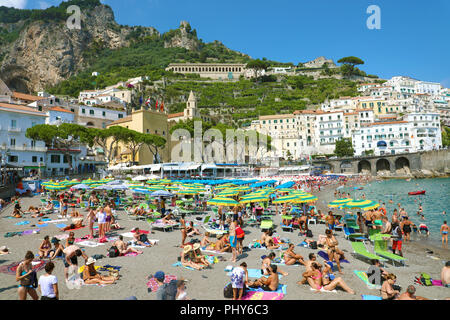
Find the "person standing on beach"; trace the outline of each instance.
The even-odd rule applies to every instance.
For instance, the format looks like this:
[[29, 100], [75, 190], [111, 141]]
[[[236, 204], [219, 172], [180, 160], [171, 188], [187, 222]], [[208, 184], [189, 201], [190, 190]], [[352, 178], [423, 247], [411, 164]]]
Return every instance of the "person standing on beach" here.
[[89, 213], [86, 215], [85, 222], [87, 222], [89, 227], [90, 233], [89, 239], [93, 239], [94, 237], [94, 231], [93, 226], [96, 218], [96, 214], [94, 209], [91, 206], [89, 209]]
[[248, 275], [247, 266], [246, 262], [242, 262], [239, 267], [235, 267], [231, 273], [231, 282], [233, 290], [233, 300], [241, 300], [243, 294], [244, 288], [244, 287], [248, 282]]
[[234, 263], [236, 262], [237, 254], [237, 241], [236, 232], [237, 224], [237, 220], [233, 219], [233, 221], [230, 225], [229, 230], [229, 240], [232, 251], [232, 260], [230, 260]]
[[407, 217], [401, 222], [400, 226], [402, 230], [405, 235], [405, 241], [410, 241], [410, 234], [412, 230], [411, 227], [412, 222], [410, 221], [408, 217]]
[[393, 229], [392, 236], [393, 234], [392, 240], [393, 238], [392, 251], [395, 255], [396, 254], [396, 250], [400, 253], [397, 253], [401, 256], [403, 256], [402, 251], [402, 230], [399, 224], [398, 223], [393, 225]]
[[181, 247], [183, 247], [185, 246], [185, 242], [187, 235], [187, 229], [185, 219], [185, 214], [183, 213], [181, 214], [180, 225], [180, 229], [182, 237], [181, 243]]
[[54, 262], [49, 261], [45, 266], [46, 275], [41, 275], [38, 282], [38, 286], [42, 294], [41, 300], [59, 300], [59, 294], [57, 277], [52, 274], [54, 267]]
[[19, 283], [18, 288], [19, 300], [26, 300], [28, 294], [31, 296], [33, 300], [38, 300], [38, 296], [36, 291], [33, 285], [33, 280], [32, 278], [35, 273], [32, 268], [32, 262], [34, 258], [33, 252], [27, 251], [24, 261], [19, 264], [16, 270], [16, 279]]
[[449, 228], [447, 224], [447, 221], [444, 221], [442, 226], [441, 226], [440, 230], [442, 237], [442, 244], [446, 243], [447, 245], [448, 243], [448, 234]]

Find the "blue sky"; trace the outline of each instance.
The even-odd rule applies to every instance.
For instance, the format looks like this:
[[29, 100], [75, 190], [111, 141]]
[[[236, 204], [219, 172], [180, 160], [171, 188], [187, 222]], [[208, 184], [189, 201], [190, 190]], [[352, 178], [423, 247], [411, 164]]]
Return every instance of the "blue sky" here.
[[[352, 55], [362, 58], [366, 63], [360, 68], [370, 74], [376, 74], [383, 78], [389, 78], [396, 75], [405, 75], [424, 80], [439, 82], [450, 88], [450, 0], [444, 0], [313, 0], [226, 0], [101, 0], [113, 8], [118, 24], [152, 26], [162, 32], [177, 28], [181, 20], [187, 20], [197, 31], [198, 36], [206, 42], [220, 40], [229, 48], [248, 54], [254, 58], [266, 57], [271, 60], [296, 63], [308, 61], [319, 56], [325, 56], [336, 61], [342, 57]], [[18, 3], [25, 8], [42, 8], [60, 3], [62, 0], [0, 0], [0, 6], [3, 2]], [[378, 5], [381, 11], [381, 30], [368, 30], [366, 22], [370, 15], [366, 11], [370, 5]]]

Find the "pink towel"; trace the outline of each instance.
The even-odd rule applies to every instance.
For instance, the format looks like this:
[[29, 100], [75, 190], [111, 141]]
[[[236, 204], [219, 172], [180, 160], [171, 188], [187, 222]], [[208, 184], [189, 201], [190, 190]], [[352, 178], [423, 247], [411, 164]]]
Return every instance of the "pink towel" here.
[[434, 286], [441, 286], [443, 287], [442, 281], [440, 280], [432, 280], [433, 287]]

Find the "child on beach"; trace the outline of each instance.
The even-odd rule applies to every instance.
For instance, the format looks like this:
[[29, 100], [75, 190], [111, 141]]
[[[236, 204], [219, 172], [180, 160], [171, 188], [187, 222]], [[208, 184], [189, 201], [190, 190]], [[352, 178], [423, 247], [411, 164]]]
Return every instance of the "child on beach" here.
[[448, 243], [448, 234], [449, 228], [447, 224], [447, 221], [444, 221], [442, 226], [441, 226], [440, 230], [442, 237], [442, 244], [446, 243], [447, 245]]

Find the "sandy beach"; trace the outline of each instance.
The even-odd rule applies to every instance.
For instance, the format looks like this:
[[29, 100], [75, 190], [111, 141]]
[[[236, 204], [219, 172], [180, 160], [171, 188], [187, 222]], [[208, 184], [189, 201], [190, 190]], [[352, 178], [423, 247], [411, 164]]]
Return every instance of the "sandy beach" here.
[[[100, 266], [108, 264], [122, 267], [120, 273], [121, 277], [115, 284], [104, 286], [84, 286], [80, 289], [69, 290], [64, 283], [64, 267], [62, 261], [57, 258], [54, 274], [58, 277], [61, 300], [120, 300], [134, 295], [140, 300], [155, 300], [155, 293], [149, 293], [147, 287], [147, 277], [160, 269], [168, 275], [174, 275], [188, 280], [187, 287], [188, 298], [200, 300], [224, 300], [223, 288], [230, 281], [224, 269], [228, 265], [236, 266], [245, 261], [249, 268], [260, 268], [260, 257], [271, 251], [260, 249], [252, 249], [239, 257], [237, 263], [231, 263], [231, 254], [221, 255], [228, 261], [221, 261], [202, 271], [193, 271], [180, 267], [173, 266], [181, 252], [181, 234], [179, 230], [168, 232], [154, 230], [148, 235], [148, 239], [159, 239], [158, 245], [142, 249], [144, 253], [134, 257], [102, 258], [95, 264]], [[342, 277], [351, 288], [357, 292], [355, 296], [338, 289], [337, 293], [318, 293], [311, 291], [308, 285], [300, 286], [296, 284], [304, 270], [304, 266], [282, 266], [281, 268], [290, 274], [281, 278], [280, 283], [288, 285], [284, 299], [295, 300], [361, 300], [361, 294], [380, 295], [379, 290], [369, 288], [354, 274], [354, 270], [367, 271], [369, 264], [352, 256], [352, 248], [342, 232], [335, 232], [340, 246], [350, 263], [342, 263], [343, 275], [335, 274]], [[39, 246], [45, 235], [53, 236], [63, 234], [52, 222], [46, 227], [41, 227], [39, 233], [12, 237], [3, 237], [8, 232], [21, 231], [39, 228], [38, 219], [27, 216], [23, 219], [9, 219], [13, 208], [9, 206], [0, 213], [0, 246], [5, 245], [11, 250], [10, 254], [0, 256], [0, 267], [15, 262], [22, 261], [27, 250], [37, 254]], [[417, 242], [404, 244], [403, 256], [407, 259], [405, 267], [396, 267], [389, 263], [385, 264], [385, 269], [397, 275], [397, 283], [404, 291], [408, 285], [414, 284], [414, 278], [422, 272], [427, 272], [434, 278], [439, 279], [441, 269], [450, 257], [448, 249], [424, 246]], [[0, 273], [0, 300], [14, 300], [18, 298], [16, 281], [13, 275]], [[134, 226], [144, 230], [150, 230], [150, 226], [147, 222], [130, 220], [124, 211], [118, 211], [119, 223], [125, 229], [115, 232], [111, 232], [109, 236], [116, 236], [121, 233], [129, 232]], [[416, 294], [431, 299], [442, 299], [450, 297], [450, 289], [442, 287], [428, 287], [416, 285], [417, 290]], [[312, 192], [320, 197], [316, 204], [319, 209], [326, 210], [326, 203], [334, 198], [334, 186], [325, 186], [320, 192]], [[245, 226], [246, 236], [243, 245], [248, 245], [252, 240], [260, 238], [261, 233], [259, 228]], [[279, 236], [290, 239], [296, 245], [303, 241], [304, 237], [298, 235], [298, 231], [284, 233], [279, 226], [276, 230]], [[94, 248], [82, 247], [87, 255], [101, 254], [105, 255], [111, 243]], [[21, 199], [22, 209], [32, 205], [36, 206], [40, 205], [39, 197]], [[310, 225], [315, 239], [325, 232], [325, 224]], [[317, 250], [296, 246], [295, 251], [306, 258], [311, 251], [317, 253]], [[74, 231], [77, 238], [88, 234], [88, 228]], [[280, 216], [275, 216], [274, 221], [275, 226], [280, 225]], [[29, 225], [14, 225], [25, 220], [31, 221]], [[187, 220], [198, 222], [194, 216], [187, 216]], [[425, 248], [429, 248], [435, 252], [431, 255], [426, 253]], [[50, 218], [57, 219], [57, 214], [50, 214]], [[83, 259], [79, 259], [79, 265], [83, 265]], [[318, 256], [318, 261], [323, 263], [323, 259]], [[38, 276], [44, 273], [44, 270], [38, 272]], [[275, 251], [279, 257], [281, 251]], [[79, 211], [85, 216], [86, 211]], [[200, 232], [205, 231], [199, 226]]]

